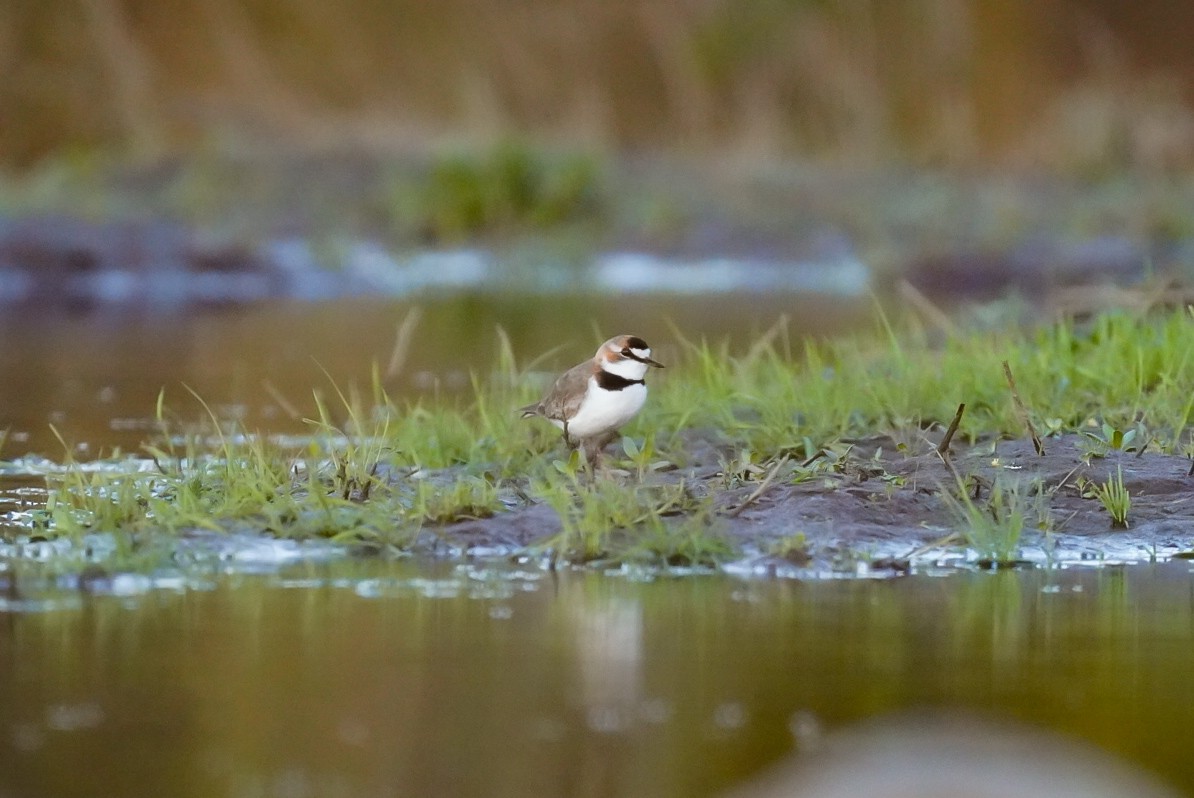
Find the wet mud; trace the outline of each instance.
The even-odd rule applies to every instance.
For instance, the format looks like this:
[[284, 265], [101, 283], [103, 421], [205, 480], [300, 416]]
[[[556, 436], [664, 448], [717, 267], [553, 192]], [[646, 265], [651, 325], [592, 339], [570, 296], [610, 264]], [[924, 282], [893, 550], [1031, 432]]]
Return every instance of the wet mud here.
[[[696, 433], [690, 437], [689, 461], [677, 469], [647, 476], [647, 483], [675, 483], [683, 480], [697, 496], [709, 497], [716, 508], [718, 531], [748, 555], [739, 567], [761, 574], [779, 572], [899, 572], [937, 566], [1039, 565], [1077, 561], [1108, 564], [1162, 560], [1190, 555], [1194, 549], [1194, 478], [1188, 458], [1151, 451], [1112, 450], [1081, 434], [1044, 439], [1044, 454], [1037, 455], [1031, 440], [992, 440], [965, 447], [954, 442], [948, 464], [927, 441], [915, 452], [887, 437], [855, 441], [845, 456], [810, 477], [808, 467], [792, 460], [779, 467], [768, 485], [762, 472], [740, 483], [724, 466], [733, 453]], [[964, 525], [942, 492], [956, 489], [959, 478], [981, 508], [997, 479], [1005, 486], [1016, 482], [1032, 508], [1013, 561], [993, 564], [966, 541]], [[556, 536], [562, 529], [560, 517], [544, 504], [527, 504], [489, 518], [456, 523], [431, 531], [436, 540], [464, 549], [533, 547]], [[1127, 528], [1118, 528], [1091, 489], [1120, 475], [1131, 499]], [[637, 480], [614, 471], [600, 478]]]

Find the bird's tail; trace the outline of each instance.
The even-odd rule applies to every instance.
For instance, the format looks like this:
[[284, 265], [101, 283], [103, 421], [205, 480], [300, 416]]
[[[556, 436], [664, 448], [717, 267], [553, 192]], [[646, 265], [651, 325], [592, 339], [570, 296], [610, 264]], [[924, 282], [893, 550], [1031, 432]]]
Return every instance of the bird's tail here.
[[541, 415], [541, 409], [539, 403], [534, 403], [521, 408], [517, 411], [521, 419], [522, 418], [527, 418], [539, 415]]

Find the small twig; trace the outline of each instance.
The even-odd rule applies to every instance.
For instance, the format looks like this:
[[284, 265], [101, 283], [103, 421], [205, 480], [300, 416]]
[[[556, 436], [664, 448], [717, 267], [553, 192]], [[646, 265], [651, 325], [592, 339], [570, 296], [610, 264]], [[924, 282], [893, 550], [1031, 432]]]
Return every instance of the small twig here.
[[1052, 528], [1052, 532], [1060, 532], [1072, 519], [1078, 515], [1078, 511], [1076, 510]]
[[368, 478], [364, 483], [360, 490], [359, 499], [362, 503], [368, 501], [372, 486], [377, 479], [377, 475], [379, 464], [376, 460], [369, 469]]
[[1060, 480], [1058, 484], [1049, 490], [1050, 495], [1054, 495], [1064, 487], [1070, 478], [1085, 465], [1083, 463], [1079, 463]]
[[918, 557], [935, 548], [939, 548], [958, 541], [962, 538], [957, 532], [952, 532], [939, 539], [923, 544], [908, 553], [902, 559], [910, 561]]
[[947, 429], [944, 437], [938, 445], [937, 450], [938, 454], [944, 458], [948, 456], [951, 441], [958, 428], [966, 406], [965, 403], [960, 403], [953, 419]]
[[930, 300], [926, 295], [905, 279], [900, 281], [899, 290], [901, 297], [910, 303], [927, 320], [946, 336], [953, 336], [957, 334], [957, 327], [945, 312]]
[[745, 509], [759, 498], [768, 489], [782, 467], [787, 463], [789, 459], [788, 455], [784, 455], [775, 465], [755, 490], [741, 503], [726, 513], [727, 517], [736, 517]]
[[822, 448], [802, 462], [800, 465], [801, 468], [806, 468], [819, 459], [827, 456], [828, 454], [825, 449]]
[[953, 464], [950, 455], [950, 443], [959, 425], [965, 409], [965, 403], [960, 403], [954, 416], [943, 438], [934, 451], [949, 471], [958, 485], [962, 484], [961, 478]]
[[942, 451], [938, 448], [935, 452], [942, 462], [950, 472], [957, 484], [964, 484], [958, 472], [952, 463], [948, 450]]
[[1194, 477], [1194, 458], [1192, 458], [1191, 465], [1191, 466], [1188, 472], [1187, 476]]
[[291, 420], [297, 420], [302, 418], [303, 414], [291, 403], [286, 398], [270, 380], [266, 380], [261, 384], [265, 390], [279, 407], [283, 410]]
[[156, 454], [152, 454], [151, 458], [154, 465], [163, 476], [171, 476], [162, 465], [158, 458]]
[[786, 330], [789, 324], [789, 317], [785, 314], [781, 314], [777, 320], [768, 331], [767, 331], [752, 345], [745, 358], [745, 362], [750, 363], [757, 359], [765, 350], [771, 346], [774, 341], [780, 334]]
[[1002, 364], [1006, 379], [1009, 385], [1014, 405], [1021, 422], [1025, 427], [1032, 440], [1037, 456], [1043, 456], [1045, 452], [1042, 441], [1037, 434], [1030, 420], [1028, 412], [1019, 394], [1009, 363], [1005, 360]]
[[973, 482], [974, 489], [971, 495], [972, 500], [977, 501], [981, 500], [982, 490], [985, 487], [991, 488], [994, 484], [988, 483], [978, 474], [971, 474], [970, 478]]
[[406, 315], [396, 329], [395, 341], [384, 373], [384, 379], [388, 382], [400, 375], [406, 363], [413, 335], [422, 315], [421, 307], [414, 306], [409, 309]]

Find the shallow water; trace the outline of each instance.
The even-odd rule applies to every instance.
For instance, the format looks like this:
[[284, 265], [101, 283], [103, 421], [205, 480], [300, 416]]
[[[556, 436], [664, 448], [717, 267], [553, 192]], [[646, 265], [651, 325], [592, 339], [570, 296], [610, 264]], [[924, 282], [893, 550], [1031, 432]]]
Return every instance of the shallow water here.
[[654, 579], [483, 566], [337, 559], [288, 565], [268, 574], [222, 573], [221, 567], [134, 590], [98, 583], [88, 590], [1, 573], [9, 600], [18, 594], [42, 602], [0, 612], [0, 796], [64, 796], [707, 795], [740, 783], [785, 753], [864, 718], [912, 708], [946, 708], [1037, 725], [1082, 738], [1159, 774], [1184, 791], [1194, 790], [1188, 731], [1194, 721], [1194, 585], [1188, 564], [823, 582], [744, 580], [712, 575]]
[[[329, 377], [341, 386], [369, 387], [373, 363], [385, 370], [395, 345], [397, 327], [417, 303], [360, 299], [324, 303], [266, 302], [217, 310], [143, 313], [6, 310], [0, 316], [0, 428], [10, 432], [0, 457], [9, 458], [32, 452], [60, 460], [63, 448], [49, 428], [52, 423], [82, 458], [119, 446], [131, 452], [152, 435], [151, 420], [159, 390], [167, 390], [168, 405], [186, 418], [199, 418], [202, 411], [183, 386], [190, 386], [222, 415], [240, 419], [251, 430], [297, 432], [308, 430], [279, 407], [278, 395], [302, 413], [314, 414], [311, 392], [315, 387], [330, 391]], [[743, 346], [785, 314], [793, 335], [836, 335], [868, 322], [872, 306], [869, 299], [830, 299], [782, 293], [770, 295], [579, 297], [566, 295], [528, 299], [513, 295], [461, 295], [417, 302], [422, 314], [400, 373], [385, 386], [394, 397], [462, 392], [470, 386], [470, 372], [488, 375], [498, 352], [497, 327], [504, 328], [523, 363], [560, 348], [542, 367], [566, 367], [590, 355], [602, 337], [628, 331], [646, 337], [664, 358], [677, 351], [676, 330], [694, 340], [732, 338]]]

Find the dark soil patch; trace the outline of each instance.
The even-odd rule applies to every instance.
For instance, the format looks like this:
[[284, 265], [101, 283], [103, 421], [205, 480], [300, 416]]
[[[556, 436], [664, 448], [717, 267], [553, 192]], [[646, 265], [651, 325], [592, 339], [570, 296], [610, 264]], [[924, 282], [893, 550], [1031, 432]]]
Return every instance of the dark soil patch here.
[[[763, 571], [785, 564], [816, 570], [856, 570], [860, 567], [901, 570], [932, 563], [978, 561], [959, 534], [962, 526], [940, 493], [957, 480], [927, 441], [917, 455], [900, 450], [889, 437], [857, 441], [845, 459], [810, 478], [794, 462], [783, 465], [769, 487], [743, 507], [760, 486], [762, 476], [737, 485], [723, 473], [721, 463], [731, 458], [715, 445], [694, 434], [689, 449], [690, 461], [679, 469], [649, 476], [648, 482], [687, 482], [697, 493], [712, 496], [729, 539], [753, 558], [749, 561]], [[1025, 489], [1043, 492], [1049, 529], [1027, 528], [1020, 542], [1023, 555], [1028, 562], [1102, 561], [1117, 562], [1178, 557], [1194, 549], [1194, 481], [1188, 458], [1156, 452], [1100, 451], [1096, 442], [1079, 435], [1045, 439], [1045, 454], [1037, 455], [1030, 440], [995, 440], [964, 447], [954, 443], [953, 467], [983, 503], [995, 479], [1022, 481]], [[540, 543], [561, 531], [561, 520], [549, 507], [531, 504], [489, 518], [450, 525], [439, 529], [436, 537], [458, 547], [524, 547]], [[1113, 529], [1109, 514], [1089, 490], [1115, 476], [1119, 470], [1132, 501], [1128, 529]], [[606, 478], [633, 480], [615, 473]]]

